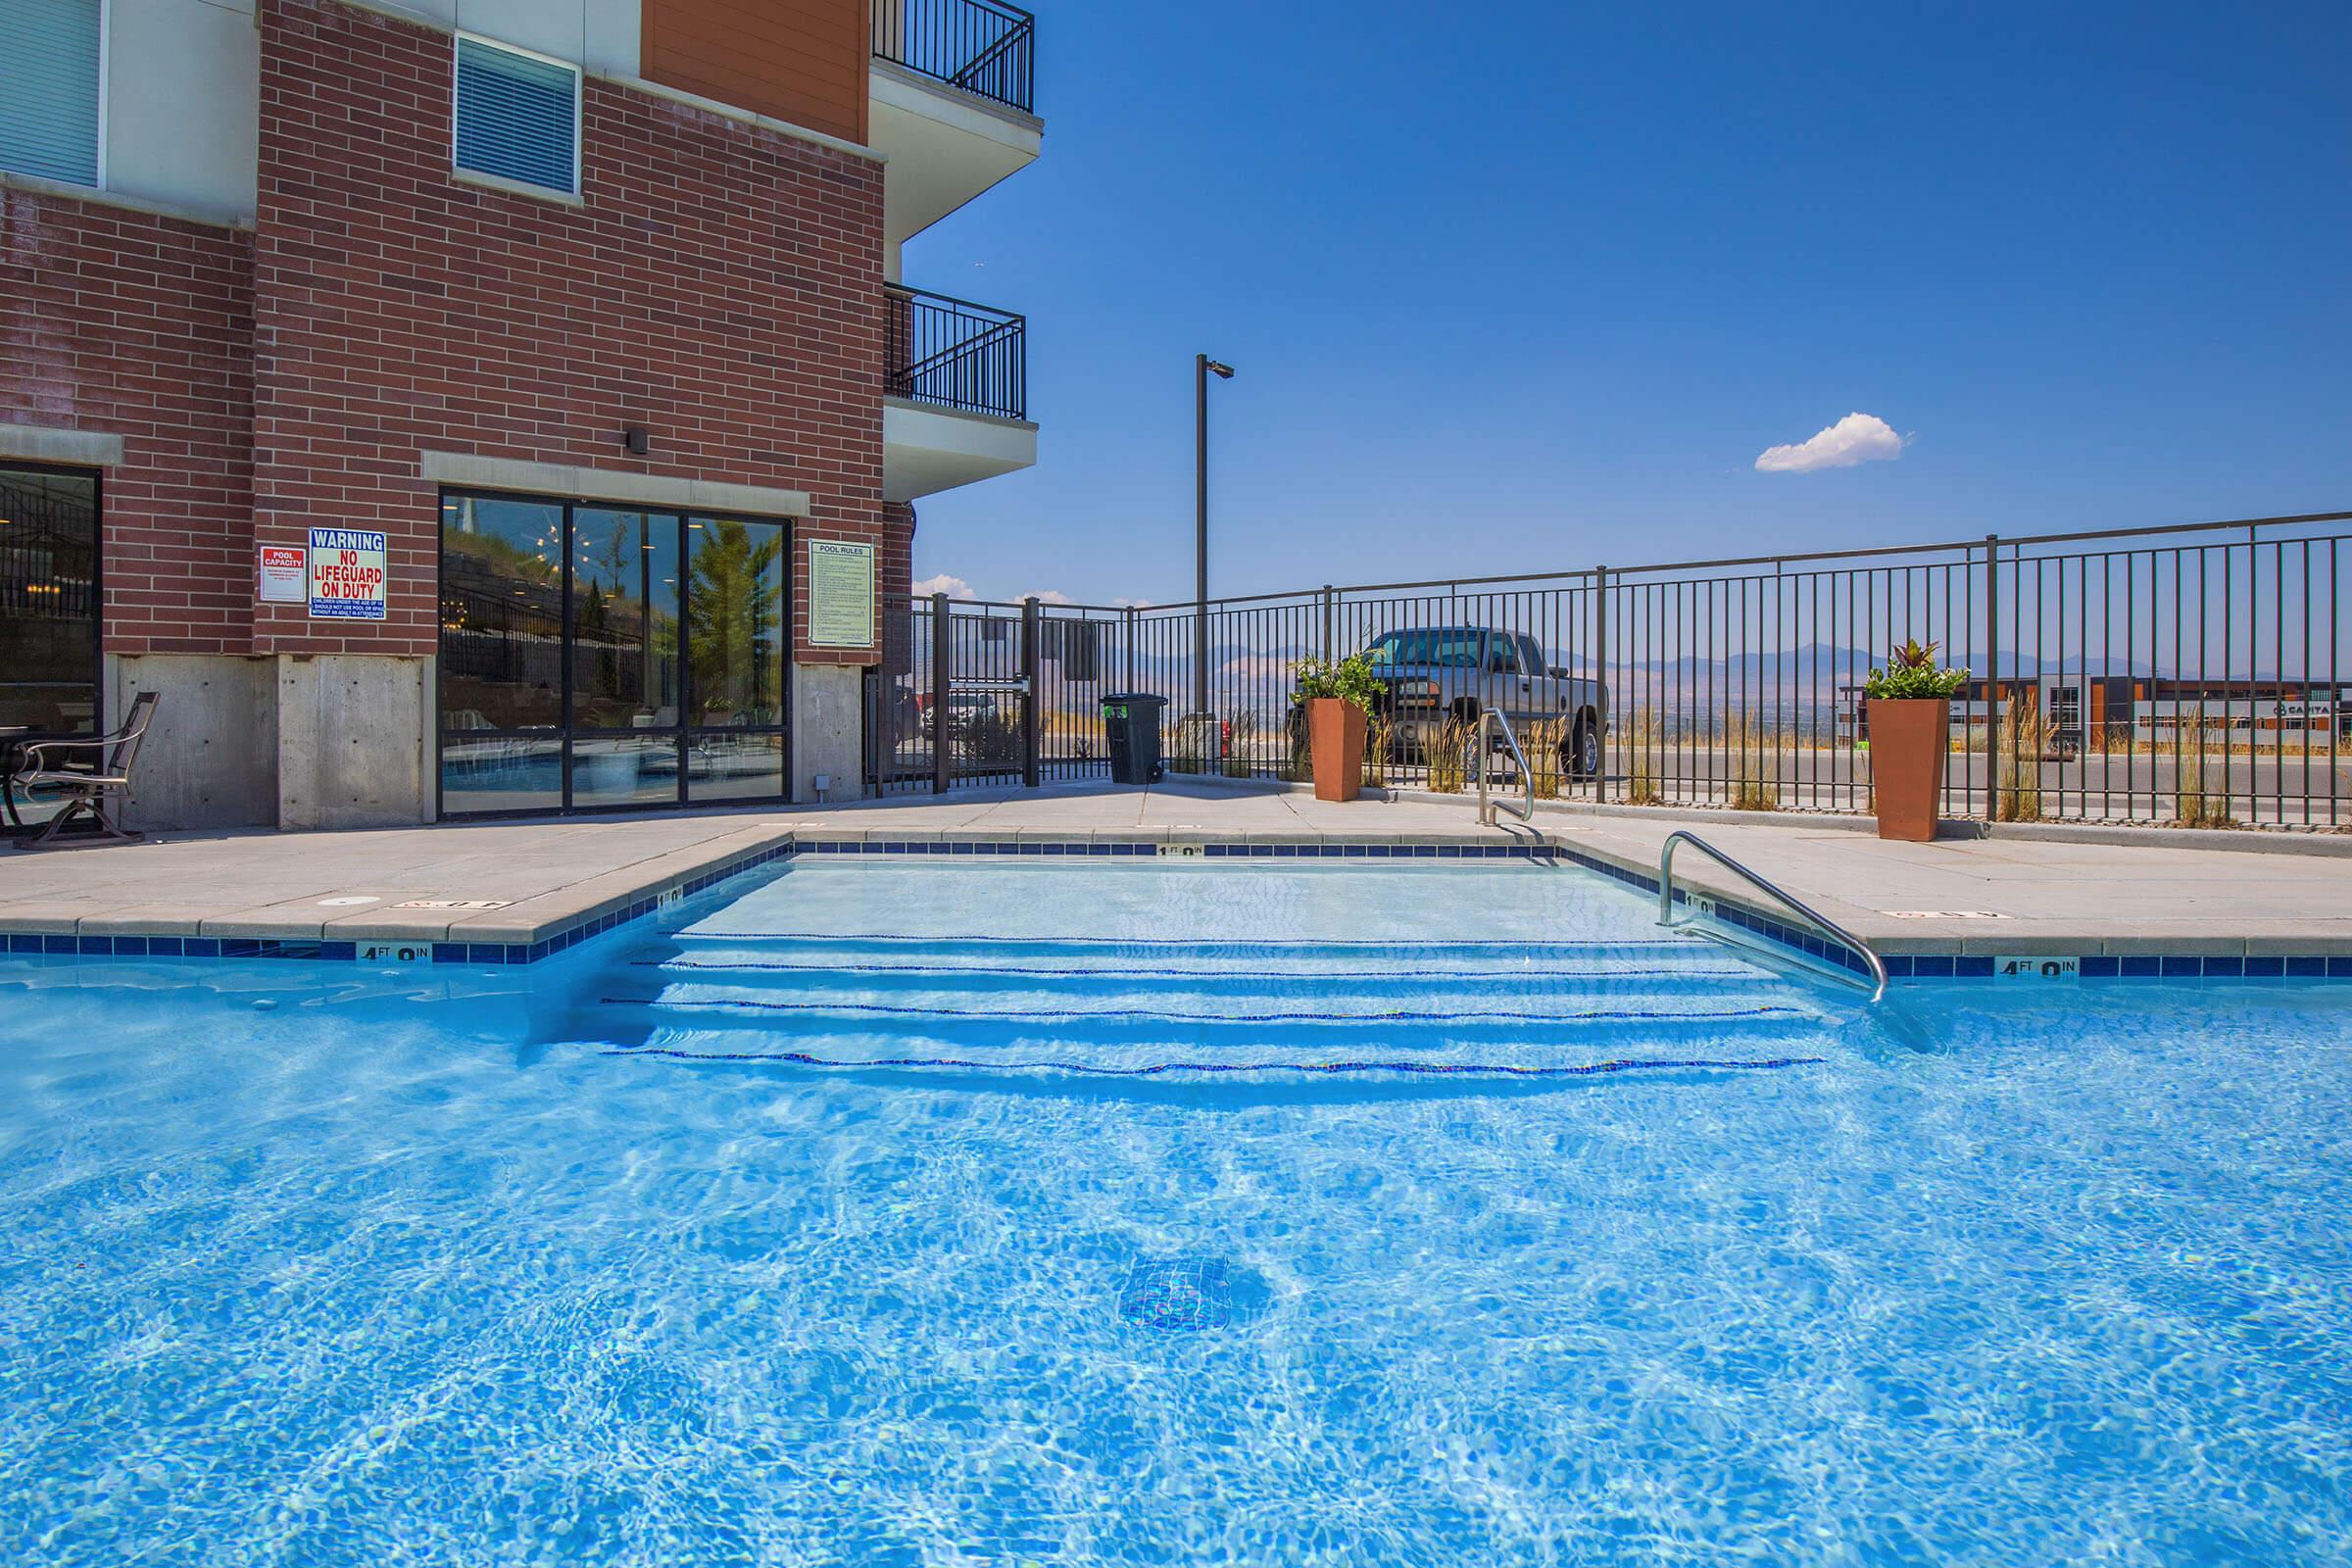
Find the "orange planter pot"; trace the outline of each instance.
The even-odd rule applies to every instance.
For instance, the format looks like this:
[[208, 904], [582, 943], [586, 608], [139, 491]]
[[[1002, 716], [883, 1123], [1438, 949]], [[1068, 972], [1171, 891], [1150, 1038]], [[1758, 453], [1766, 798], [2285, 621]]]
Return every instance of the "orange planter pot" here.
[[1881, 838], [1928, 843], [1936, 837], [1948, 748], [1949, 701], [1941, 699], [1873, 699], [1867, 704], [1872, 778]]
[[1345, 802], [1355, 800], [1359, 796], [1367, 738], [1367, 726], [1364, 711], [1353, 704], [1340, 699], [1311, 699], [1307, 705], [1315, 799], [1322, 801]]

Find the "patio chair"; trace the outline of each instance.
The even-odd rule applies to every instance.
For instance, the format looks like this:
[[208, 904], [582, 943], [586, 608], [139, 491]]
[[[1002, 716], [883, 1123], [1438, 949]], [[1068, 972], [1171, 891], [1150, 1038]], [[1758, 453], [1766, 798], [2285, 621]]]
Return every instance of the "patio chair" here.
[[[109, 806], [131, 798], [131, 772], [144, 736], [151, 723], [159, 696], [154, 691], [137, 693], [123, 726], [111, 734], [86, 738], [38, 740], [24, 744], [13, 785], [28, 794], [35, 790], [54, 791], [68, 798], [68, 805], [51, 818], [41, 833], [17, 845], [22, 850], [38, 850], [86, 844], [135, 841], [144, 835], [122, 827], [118, 819], [119, 806]], [[95, 832], [65, 837], [62, 832], [70, 821], [85, 814], [95, 825]], [[92, 754], [85, 768], [67, 766], [68, 755], [77, 751]]]

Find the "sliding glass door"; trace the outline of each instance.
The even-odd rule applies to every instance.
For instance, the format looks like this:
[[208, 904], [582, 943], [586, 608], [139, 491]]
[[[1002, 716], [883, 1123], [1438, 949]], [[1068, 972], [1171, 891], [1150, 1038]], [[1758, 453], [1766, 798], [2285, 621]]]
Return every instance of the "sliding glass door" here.
[[664, 807], [684, 803], [782, 800], [786, 753], [787, 525], [768, 519], [729, 518], [510, 496], [448, 494], [443, 499], [441, 562], [441, 808], [445, 815]]
[[572, 513], [571, 584], [567, 624], [571, 804], [578, 808], [664, 805], [679, 801], [681, 713], [679, 519], [675, 514], [579, 508]]

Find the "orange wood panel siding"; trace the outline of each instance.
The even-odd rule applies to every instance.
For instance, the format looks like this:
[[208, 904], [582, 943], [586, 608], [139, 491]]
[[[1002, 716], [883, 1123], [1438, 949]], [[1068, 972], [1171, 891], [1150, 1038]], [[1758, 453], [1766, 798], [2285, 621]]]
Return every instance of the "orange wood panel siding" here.
[[862, 144], [866, 138], [868, 63], [871, 45], [868, 0], [642, 0], [641, 73], [650, 80]]

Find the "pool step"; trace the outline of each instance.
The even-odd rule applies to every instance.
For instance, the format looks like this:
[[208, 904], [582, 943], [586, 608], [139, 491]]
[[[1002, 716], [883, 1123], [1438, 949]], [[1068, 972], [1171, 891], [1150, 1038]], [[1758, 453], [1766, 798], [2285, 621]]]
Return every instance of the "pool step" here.
[[1714, 1034], [1632, 1033], [1618, 1026], [1587, 1034], [1559, 1031], [1483, 1039], [1435, 1036], [1412, 1030], [1326, 1038], [1270, 1034], [1207, 1040], [1178, 1036], [1121, 1038], [1090, 1028], [1082, 1034], [984, 1038], [971, 1032], [886, 1034], [822, 1031], [660, 1027], [632, 1037], [601, 1036], [611, 1055], [717, 1063], [1015, 1072], [1054, 1076], [1170, 1077], [1261, 1074], [1585, 1076], [1634, 1069], [1759, 1069], [1813, 1064], [1830, 1049], [1824, 1033], [1782, 1029], [1742, 1039]]
[[664, 934], [660, 943], [638, 951], [704, 957], [856, 963], [900, 961], [983, 966], [1047, 963], [1137, 964], [1390, 966], [1396, 967], [1544, 965], [1579, 962], [1640, 962], [1678, 957], [1727, 961], [1723, 947], [1688, 932], [1613, 940], [1538, 941], [1471, 938], [1442, 941], [1206, 941], [1061, 938], [910, 938], [879, 934], [763, 933], [694, 926]]
[[1689, 1048], [1770, 1041], [1828, 1027], [1827, 1019], [1799, 996], [1769, 991], [1737, 996], [1637, 991], [1547, 1000], [1476, 995], [1365, 997], [1339, 993], [1304, 1004], [1202, 991], [1074, 1002], [1029, 993], [933, 1000], [896, 999], [848, 984], [814, 995], [704, 985], [669, 985], [639, 993], [611, 989], [574, 1014], [576, 1037], [674, 1047], [681, 1041], [723, 1041], [731, 1054], [772, 1047], [888, 1057], [1021, 1054], [1048, 1049], [1089, 1059], [1167, 1059], [1190, 1053], [1217, 1060], [1271, 1054], [1292, 1061], [1381, 1054], [1435, 1059], [1474, 1056], [1542, 1059], [1632, 1042]]
[[1752, 965], [1718, 962], [1564, 965], [1548, 969], [1435, 970], [1221, 969], [1207, 965], [1096, 966], [1050, 963], [991, 968], [911, 964], [710, 963], [682, 958], [633, 960], [616, 981], [629, 996], [816, 1004], [837, 1001], [974, 1011], [1160, 1007], [1190, 1012], [1365, 1012], [1415, 1009], [1536, 1012], [1582, 1010], [1630, 998], [1743, 998], [1784, 983]]
[[1334, 1064], [1393, 1063], [1397, 1071], [1538, 1071], [1633, 1054], [1683, 1062], [1778, 1057], [1791, 1039], [1817, 1038], [1835, 1025], [1817, 993], [1703, 940], [1679, 935], [1609, 941], [1241, 942], [931, 939], [701, 931], [639, 944], [600, 973], [598, 989], [569, 1018], [576, 1037], [679, 1057], [1123, 1072], [1337, 1069]]

